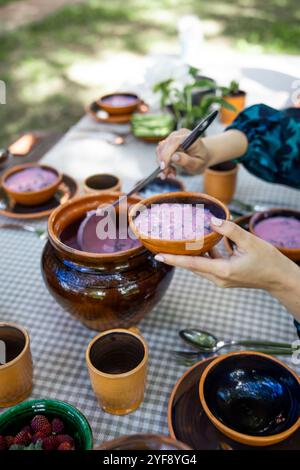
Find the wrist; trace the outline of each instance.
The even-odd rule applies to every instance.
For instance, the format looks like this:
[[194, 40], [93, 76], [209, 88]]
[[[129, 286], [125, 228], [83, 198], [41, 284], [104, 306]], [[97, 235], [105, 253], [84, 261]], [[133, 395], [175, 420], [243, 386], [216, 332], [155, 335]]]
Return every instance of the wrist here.
[[278, 269], [273, 270], [272, 282], [267, 290], [270, 294], [279, 299], [284, 295], [285, 297], [290, 292], [294, 292], [299, 289], [300, 281], [300, 268], [292, 261], [283, 255], [280, 256], [284, 257], [284, 262], [277, 264]]

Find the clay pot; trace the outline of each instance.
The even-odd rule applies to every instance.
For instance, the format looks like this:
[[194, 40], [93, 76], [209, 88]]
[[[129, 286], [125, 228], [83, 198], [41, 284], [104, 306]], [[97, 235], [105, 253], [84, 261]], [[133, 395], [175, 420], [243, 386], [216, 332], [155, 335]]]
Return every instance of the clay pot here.
[[[14, 166], [6, 171], [4, 173], [2, 177], [2, 186], [3, 188], [10, 198], [19, 203], [28, 206], [32, 206], [44, 203], [45, 202], [52, 198], [62, 180], [62, 174], [58, 172], [55, 168], [47, 165], [42, 165], [34, 164], [28, 163], [30, 164], [26, 164]], [[25, 192], [17, 191], [12, 190], [6, 183], [7, 178], [13, 174], [20, 171], [24, 170], [28, 168], [37, 168], [35, 167], [44, 168], [50, 170], [56, 174], [57, 176], [56, 180], [51, 184], [41, 189], [32, 191]]]
[[0, 347], [1, 355], [5, 356], [5, 360], [4, 364], [0, 363], [0, 407], [5, 407], [12, 406], [26, 399], [30, 394], [32, 389], [33, 373], [32, 359], [30, 349], [30, 339], [27, 330], [14, 323], [0, 323]]
[[246, 94], [245, 92], [240, 90], [238, 93], [229, 95], [223, 97], [224, 100], [235, 107], [235, 111], [224, 108], [226, 107], [221, 107], [220, 112], [220, 121], [224, 124], [228, 125], [231, 124], [241, 111], [245, 108], [246, 98]]
[[121, 183], [120, 179], [116, 176], [111, 174], [96, 174], [92, 175], [85, 179], [84, 184], [84, 189], [85, 193], [99, 193], [117, 191], [121, 191]]
[[[89, 328], [102, 331], [113, 328], [127, 328], [136, 324], [147, 315], [163, 296], [171, 280], [173, 273], [173, 268], [156, 261], [151, 253], [139, 245], [131, 249], [110, 254], [88, 253], [69, 247], [60, 240], [60, 236], [63, 230], [74, 223], [83, 219], [88, 211], [94, 210], [102, 204], [110, 204], [120, 197], [120, 193], [103, 193], [78, 197], [56, 209], [51, 215], [48, 221], [49, 240], [44, 249], [42, 257], [42, 272], [46, 285], [58, 302], [62, 306]], [[129, 204], [137, 203], [141, 198], [133, 196], [128, 199]]]
[[238, 169], [238, 165], [232, 162], [226, 162], [214, 166], [205, 170], [204, 175], [204, 192], [209, 195], [214, 197], [226, 204], [230, 203], [234, 195], [236, 187], [237, 175]]

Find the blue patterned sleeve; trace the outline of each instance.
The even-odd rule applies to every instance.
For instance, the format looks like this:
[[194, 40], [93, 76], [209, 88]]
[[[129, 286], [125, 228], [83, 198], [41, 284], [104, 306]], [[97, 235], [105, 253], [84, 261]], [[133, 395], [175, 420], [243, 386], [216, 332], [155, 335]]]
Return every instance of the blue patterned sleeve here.
[[247, 151], [239, 160], [247, 169], [251, 173], [267, 181], [286, 185], [300, 189], [300, 109], [296, 108], [292, 108], [282, 111], [277, 110], [262, 104], [258, 104], [245, 109], [226, 130], [231, 129], [237, 129], [243, 132], [247, 136], [248, 142], [248, 147]]

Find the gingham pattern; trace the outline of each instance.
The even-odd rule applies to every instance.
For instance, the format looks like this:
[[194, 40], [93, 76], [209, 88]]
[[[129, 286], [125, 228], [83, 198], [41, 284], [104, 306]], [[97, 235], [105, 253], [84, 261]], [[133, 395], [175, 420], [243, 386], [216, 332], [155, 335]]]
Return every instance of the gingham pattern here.
[[[178, 338], [178, 332], [181, 328], [196, 327], [210, 331], [223, 338], [250, 338], [289, 341], [297, 339], [291, 315], [264, 291], [240, 289], [222, 290], [188, 272], [177, 270], [171, 285], [161, 302], [139, 325], [150, 347], [150, 367], [145, 401], [138, 410], [129, 415], [120, 417], [107, 414], [100, 409], [91, 388], [85, 363], [85, 349], [95, 334], [65, 312], [49, 294], [43, 282], [40, 269], [40, 260], [44, 242], [33, 234], [9, 230], [0, 230], [0, 321], [15, 321], [28, 328], [31, 336], [34, 365], [34, 383], [33, 398], [49, 397], [65, 400], [78, 407], [87, 417], [92, 427], [96, 444], [122, 435], [142, 432], [168, 434], [167, 419], [167, 403], [174, 384], [186, 368], [177, 365], [172, 358], [171, 350], [185, 347]], [[237, 197], [246, 202], [267, 201], [272, 204], [293, 207], [299, 206], [299, 193], [291, 189], [265, 183], [240, 170]], [[184, 177], [187, 188], [201, 190], [203, 180], [199, 177]], [[154, 152], [154, 147], [145, 144], [145, 152], [140, 155], [140, 159], [150, 158], [146, 154]], [[58, 155], [62, 144], [57, 144], [51, 155]], [[37, 227], [46, 226], [46, 221], [33, 222]], [[72, 156], [64, 154], [66, 159]]]

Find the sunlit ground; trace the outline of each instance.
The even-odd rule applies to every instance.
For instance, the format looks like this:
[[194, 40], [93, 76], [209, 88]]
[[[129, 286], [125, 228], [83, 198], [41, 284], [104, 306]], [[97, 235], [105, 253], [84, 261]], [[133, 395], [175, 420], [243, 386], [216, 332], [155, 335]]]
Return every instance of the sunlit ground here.
[[[139, 60], [150, 51], [176, 51], [177, 20], [184, 14], [191, 13], [199, 15], [203, 21], [207, 41], [219, 41], [247, 52], [255, 50], [258, 54], [263, 51], [299, 53], [300, 37], [300, 9], [298, 0], [233, 0], [115, 0], [105, 1], [87, 0], [81, 4], [67, 6], [37, 23], [0, 35], [0, 79], [7, 83], [7, 105], [0, 105], [0, 145], [5, 146], [21, 132], [30, 129], [45, 129], [63, 132], [82, 115], [84, 105], [103, 91], [118, 86], [121, 77], [139, 72]], [[1, 0], [0, 5], [10, 1]]]

